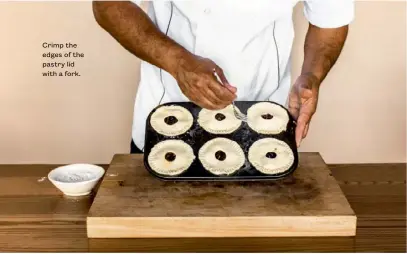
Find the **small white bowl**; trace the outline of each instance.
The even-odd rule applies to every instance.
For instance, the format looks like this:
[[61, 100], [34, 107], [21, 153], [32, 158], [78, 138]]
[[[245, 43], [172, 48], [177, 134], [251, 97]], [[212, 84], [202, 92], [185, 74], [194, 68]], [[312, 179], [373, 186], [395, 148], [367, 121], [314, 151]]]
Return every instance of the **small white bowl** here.
[[63, 166], [53, 169], [48, 175], [48, 179], [60, 190], [67, 196], [82, 196], [90, 194], [90, 193], [100, 179], [104, 174], [105, 171], [102, 167], [90, 164], [72, 164], [70, 165]]

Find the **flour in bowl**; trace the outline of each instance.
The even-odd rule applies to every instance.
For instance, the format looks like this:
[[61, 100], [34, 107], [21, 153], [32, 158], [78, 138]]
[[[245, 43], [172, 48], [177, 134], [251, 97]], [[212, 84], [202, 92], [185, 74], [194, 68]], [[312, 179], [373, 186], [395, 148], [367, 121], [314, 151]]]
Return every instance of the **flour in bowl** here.
[[86, 171], [84, 172], [65, 172], [62, 174], [55, 177], [55, 179], [56, 181], [65, 182], [69, 183], [87, 181], [90, 180], [97, 178], [97, 174], [96, 174], [93, 172]]

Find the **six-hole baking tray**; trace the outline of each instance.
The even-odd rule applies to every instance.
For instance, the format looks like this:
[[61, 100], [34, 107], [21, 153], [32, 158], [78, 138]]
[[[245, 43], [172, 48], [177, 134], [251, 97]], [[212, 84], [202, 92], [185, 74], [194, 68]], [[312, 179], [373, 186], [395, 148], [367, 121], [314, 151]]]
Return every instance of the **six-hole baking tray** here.
[[[260, 134], [251, 129], [246, 122], [242, 122], [241, 126], [231, 134], [213, 134], [206, 131], [197, 123], [198, 115], [202, 108], [191, 102], [173, 102], [160, 105], [151, 111], [147, 119], [145, 136], [144, 159], [144, 164], [147, 170], [154, 176], [163, 180], [178, 181], [203, 181], [252, 180], [277, 180], [292, 174], [298, 166], [298, 154], [295, 139], [295, 131], [296, 123], [294, 119], [285, 107], [273, 102], [269, 102], [284, 108], [287, 112], [289, 119], [286, 129], [278, 134]], [[214, 175], [204, 168], [198, 156], [199, 149], [207, 142], [218, 137], [226, 138], [237, 142], [245, 153], [245, 161], [242, 167], [234, 173], [230, 175]], [[260, 139], [270, 137], [283, 141], [289, 146], [294, 156], [294, 162], [288, 170], [278, 174], [264, 174], [256, 169], [248, 160], [248, 153], [249, 149], [254, 142]], [[149, 163], [148, 158], [152, 148], [157, 144], [163, 141], [172, 139], [181, 140], [188, 144], [193, 150], [196, 157], [188, 169], [179, 175], [174, 176], [162, 175], [153, 170]], [[183, 134], [171, 137], [163, 135], [155, 131], [150, 122], [151, 116], [159, 107], [174, 105], [181, 106], [188, 110], [193, 115], [193, 123], [190, 129]], [[240, 111], [247, 114], [248, 108], [260, 101], [236, 101], [235, 104]]]

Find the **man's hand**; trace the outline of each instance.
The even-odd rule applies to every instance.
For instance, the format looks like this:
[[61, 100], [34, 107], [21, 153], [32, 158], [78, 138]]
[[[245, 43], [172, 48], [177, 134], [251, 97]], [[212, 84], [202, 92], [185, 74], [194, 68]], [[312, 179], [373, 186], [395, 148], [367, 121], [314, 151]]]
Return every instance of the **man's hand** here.
[[310, 74], [303, 74], [298, 77], [296, 81], [292, 87], [289, 96], [289, 111], [294, 117], [297, 121], [297, 126], [295, 131], [296, 143], [299, 148], [302, 139], [306, 137], [311, 119], [316, 110], [317, 106], [320, 81], [314, 75]]
[[[232, 103], [232, 102], [236, 97], [236, 88], [230, 85], [224, 75], [222, 69], [209, 59], [203, 58], [189, 53], [182, 61], [175, 70], [175, 71], [172, 75], [175, 77], [181, 90], [189, 99], [200, 107], [210, 109], [212, 110], [221, 109]], [[224, 86], [218, 82], [212, 71], [216, 70]]]
[[[160, 31], [143, 10], [135, 4], [129, 1], [93, 1], [93, 10], [97, 23], [108, 32], [126, 49], [141, 59], [162, 69], [168, 72], [176, 79], [181, 90], [191, 101], [204, 108], [211, 109], [220, 109], [225, 107], [231, 103], [236, 97], [236, 88], [229, 85], [221, 69], [211, 60], [202, 58], [191, 53], [176, 42]], [[227, 88], [218, 83], [213, 73], [214, 68]]]
[[299, 146], [302, 140], [307, 134], [311, 119], [317, 108], [318, 96], [320, 85], [336, 62], [341, 52], [348, 34], [348, 26], [333, 28], [320, 28], [310, 24], [307, 33], [304, 46], [304, 59], [301, 74], [292, 87], [289, 97], [289, 110], [293, 116], [297, 119], [296, 136], [297, 147]]

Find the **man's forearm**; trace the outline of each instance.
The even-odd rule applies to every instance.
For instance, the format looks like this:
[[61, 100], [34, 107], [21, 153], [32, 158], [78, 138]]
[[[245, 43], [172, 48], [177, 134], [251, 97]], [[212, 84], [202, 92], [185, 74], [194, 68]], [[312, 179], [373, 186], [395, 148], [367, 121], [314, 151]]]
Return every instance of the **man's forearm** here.
[[134, 3], [127, 1], [93, 1], [93, 10], [97, 23], [114, 37], [122, 46], [139, 58], [167, 71], [173, 74], [177, 65], [184, 58], [191, 54], [188, 51], [172, 40], [159, 30], [144, 11]]
[[348, 31], [348, 25], [340, 28], [328, 29], [319, 28], [310, 24], [305, 40], [304, 51], [304, 61], [301, 73], [305, 75], [310, 75], [316, 78], [321, 83], [325, 78], [337, 60], [341, 52], [347, 37]]

